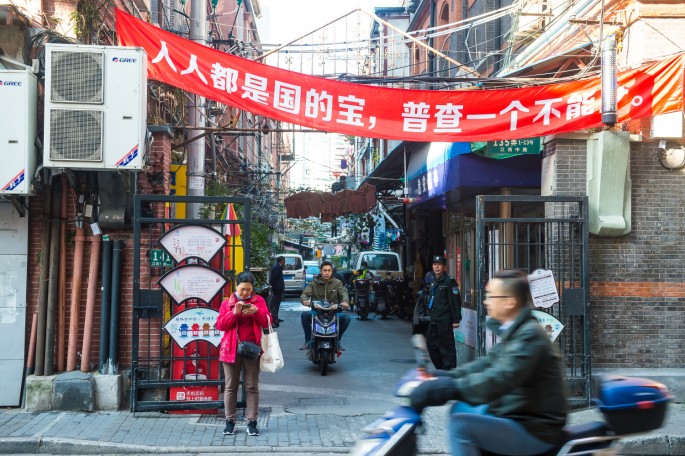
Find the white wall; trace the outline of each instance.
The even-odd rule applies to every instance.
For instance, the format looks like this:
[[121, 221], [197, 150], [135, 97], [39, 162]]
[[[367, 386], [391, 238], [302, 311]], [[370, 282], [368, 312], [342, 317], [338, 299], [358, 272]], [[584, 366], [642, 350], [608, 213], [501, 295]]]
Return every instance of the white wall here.
[[27, 217], [20, 217], [14, 207], [6, 201], [1, 201], [0, 206], [0, 348], [0, 406], [19, 406], [21, 402], [21, 389], [24, 366], [24, 362], [26, 322], [26, 303], [28, 244], [28, 222]]

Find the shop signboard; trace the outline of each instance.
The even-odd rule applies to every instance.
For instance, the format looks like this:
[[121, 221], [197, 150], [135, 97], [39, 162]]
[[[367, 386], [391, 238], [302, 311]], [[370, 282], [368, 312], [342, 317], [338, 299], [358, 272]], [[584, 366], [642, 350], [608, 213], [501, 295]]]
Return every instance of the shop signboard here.
[[536, 137], [534, 138], [508, 139], [493, 141], [488, 141], [484, 155], [485, 157], [498, 159], [509, 158], [514, 156], [530, 154], [539, 154], [542, 149], [541, 138]]

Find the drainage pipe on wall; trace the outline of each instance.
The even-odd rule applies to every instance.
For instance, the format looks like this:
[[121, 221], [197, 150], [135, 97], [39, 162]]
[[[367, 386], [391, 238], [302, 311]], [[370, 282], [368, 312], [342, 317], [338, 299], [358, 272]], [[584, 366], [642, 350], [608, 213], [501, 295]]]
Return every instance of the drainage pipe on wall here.
[[72, 285], [72, 291], [70, 311], [67, 362], [66, 371], [75, 371], [77, 362], [77, 353], [78, 333], [80, 313], [80, 301], [81, 295], [82, 273], [84, 244], [86, 239], [82, 225], [76, 229], [75, 244], [74, 263]]
[[103, 375], [107, 373], [107, 360], [109, 352], [109, 332], [111, 305], [112, 262], [112, 242], [106, 234], [102, 239], [101, 272], [102, 277], [101, 300], [100, 340], [99, 347], [99, 373]]
[[111, 301], [109, 351], [108, 374], [118, 374], [118, 348], [119, 326], [120, 291], [121, 271], [124, 240], [115, 240], [113, 243], [112, 266]]
[[58, 296], [58, 268], [60, 252], [59, 247], [59, 235], [60, 225], [58, 218], [61, 212], [60, 208], [62, 199], [61, 197], [62, 189], [59, 181], [54, 181], [52, 199], [53, 199], [51, 231], [50, 240], [50, 254], [48, 278], [48, 289], [46, 319], [46, 333], [44, 360], [44, 371], [45, 375], [52, 375], [54, 371], [54, 352], [55, 338], [56, 312]]
[[57, 331], [57, 370], [62, 373], [65, 369], [66, 319], [66, 314], [67, 264], [66, 231], [67, 209], [67, 180], [66, 175], [61, 174], [62, 198], [60, 216], [60, 241], [59, 272], [58, 316]]
[[51, 186], [47, 185], [43, 197], [43, 214], [41, 231], [40, 270], [38, 294], [36, 344], [35, 363], [35, 375], [40, 376], [44, 375], [45, 336], [47, 303], [49, 251], [50, 231], [50, 218], [52, 202], [52, 191]]
[[93, 328], [93, 324], [95, 309], [95, 301], [97, 293], [98, 275], [100, 258], [101, 239], [101, 235], [95, 235], [88, 238], [91, 242], [91, 249], [89, 270], [86, 303], [83, 341], [82, 346], [82, 354], [80, 370], [84, 372], [90, 372], [91, 347]]

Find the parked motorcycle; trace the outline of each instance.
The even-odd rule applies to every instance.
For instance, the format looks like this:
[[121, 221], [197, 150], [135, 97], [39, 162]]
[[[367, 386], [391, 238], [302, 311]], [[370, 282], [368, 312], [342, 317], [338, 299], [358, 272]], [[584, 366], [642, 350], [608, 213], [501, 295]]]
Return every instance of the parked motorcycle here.
[[390, 306], [388, 300], [388, 289], [391, 281], [385, 280], [378, 280], [372, 282], [373, 292], [374, 298], [372, 302], [371, 308], [373, 308], [377, 314], [380, 314], [382, 319], [387, 319], [390, 311]]
[[335, 363], [338, 355], [339, 357], [339, 319], [337, 315], [338, 304], [325, 301], [312, 301], [312, 308], [315, 312], [312, 318], [311, 335], [312, 333], [311, 348], [308, 352], [309, 359], [315, 364], [319, 364], [321, 375], [325, 376], [327, 374], [329, 365]]
[[255, 288], [255, 293], [263, 298], [268, 305], [269, 301], [269, 297], [271, 290], [271, 286], [267, 284], [260, 288], [256, 289]]
[[354, 304], [358, 318], [363, 320], [367, 319], [371, 309], [371, 301], [370, 297], [371, 291], [371, 281], [368, 279], [353, 279], [354, 297]]
[[349, 300], [350, 310], [354, 312], [355, 306], [355, 291], [353, 282], [354, 276], [354, 271], [345, 271], [340, 274], [343, 276], [343, 283], [347, 292], [349, 296]]
[[413, 310], [412, 325], [412, 334], [425, 334], [430, 320], [430, 316], [428, 306], [431, 296], [429, 285], [425, 285], [418, 293], [416, 304]]
[[[673, 398], [664, 385], [648, 379], [618, 376], [606, 376], [598, 382], [598, 397], [593, 401], [605, 418], [601, 421], [565, 427], [562, 439], [554, 449], [539, 456], [578, 456], [582, 455], [609, 456], [617, 454], [620, 450], [622, 437], [629, 434], [645, 433], [660, 428], [666, 415], [668, 404]], [[422, 428], [421, 414], [408, 406], [398, 406], [362, 430], [365, 434], [351, 453], [357, 456], [408, 456], [417, 454], [417, 434]], [[395, 395], [408, 400], [411, 393], [420, 383], [433, 379], [425, 370], [428, 360], [424, 337], [417, 334], [412, 339], [417, 355], [418, 367], [405, 375], [399, 383]], [[482, 456], [499, 456], [492, 453], [482, 452]]]
[[402, 280], [396, 279], [386, 279], [387, 287], [387, 298], [389, 310], [388, 315], [395, 315], [401, 319], [407, 319], [412, 315], [415, 306], [415, 302], [413, 294], [413, 290], [409, 285], [409, 280], [407, 279]]

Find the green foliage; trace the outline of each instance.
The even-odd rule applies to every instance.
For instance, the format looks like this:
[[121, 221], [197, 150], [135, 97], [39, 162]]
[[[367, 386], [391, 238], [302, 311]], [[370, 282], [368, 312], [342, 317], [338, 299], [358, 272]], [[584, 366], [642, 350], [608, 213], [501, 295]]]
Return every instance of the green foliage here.
[[256, 283], [255, 288], [259, 289], [267, 284], [268, 271], [270, 264], [271, 251], [270, 234], [270, 229], [265, 225], [257, 221], [252, 220], [250, 227], [250, 268], [265, 268], [265, 271], [255, 271]]
[[[217, 180], [213, 180], [206, 183], [204, 194], [207, 196], [226, 196], [228, 197], [233, 196], [233, 190], [228, 187], [227, 183], [221, 182]], [[222, 216], [226, 207], [226, 203], [219, 203], [217, 204], [203, 204], [199, 211], [200, 218], [205, 219], [220, 219]], [[239, 205], [233, 205], [239, 219], [240, 217], [240, 210]]]
[[103, 19], [100, 12], [107, 12], [113, 5], [112, 0], [105, 0], [101, 2], [97, 2], [92, 0], [79, 0], [74, 11], [68, 16], [74, 25], [74, 30], [75, 34], [80, 41], [86, 44], [92, 44], [100, 27], [103, 23]]
[[343, 266], [345, 259], [343, 256], [337, 255], [332, 255], [331, 257], [330, 255], [330, 260], [335, 268], [339, 271], [343, 269]]
[[[258, 269], [257, 271], [253, 271], [256, 278], [255, 288], [259, 289], [265, 286], [268, 282], [268, 272], [271, 254], [271, 228], [252, 217], [250, 219], [250, 256], [249, 265], [251, 269]], [[229, 188], [227, 184], [214, 179], [206, 184], [205, 191], [205, 196], [223, 196], [230, 197], [234, 195], [233, 190]], [[201, 218], [210, 219], [218, 219], [222, 218], [227, 205], [224, 202], [217, 204], [205, 204], [200, 210], [200, 214]], [[233, 204], [237, 219], [243, 218], [245, 207], [241, 204]]]

